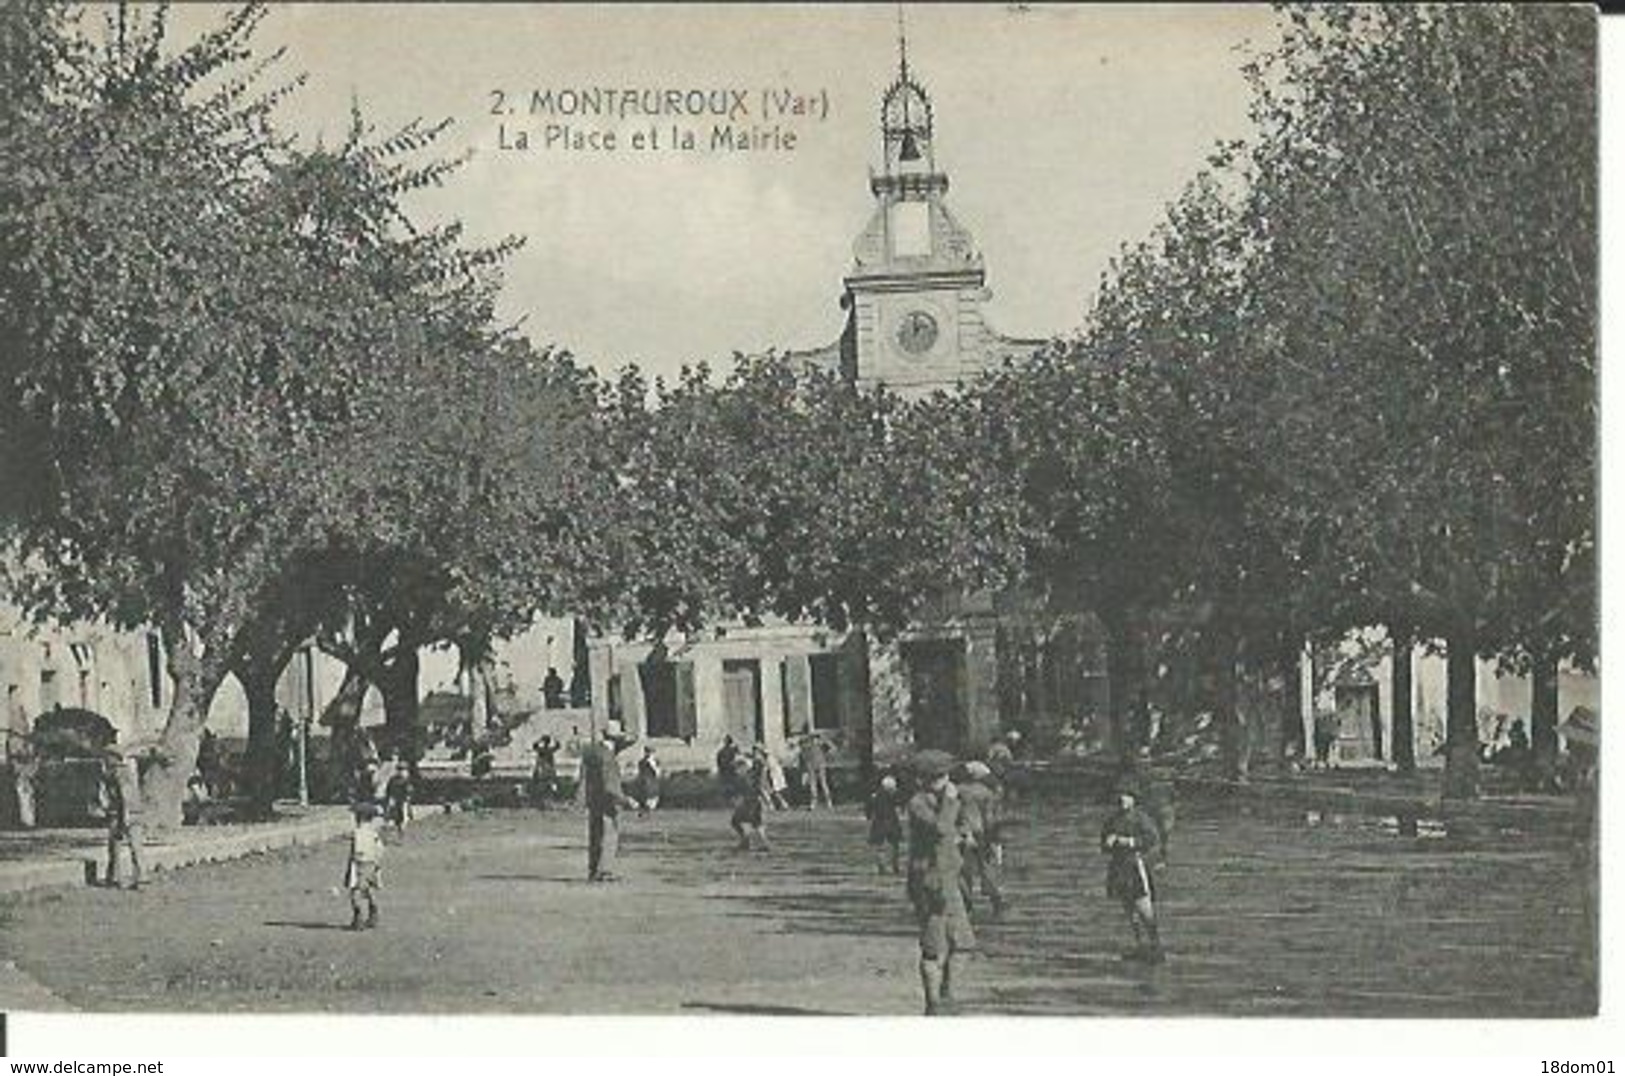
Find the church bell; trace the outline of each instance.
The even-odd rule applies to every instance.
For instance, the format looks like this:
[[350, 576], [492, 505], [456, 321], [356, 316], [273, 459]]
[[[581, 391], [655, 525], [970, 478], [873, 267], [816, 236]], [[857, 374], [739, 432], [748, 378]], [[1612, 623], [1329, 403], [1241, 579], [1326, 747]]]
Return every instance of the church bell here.
[[905, 130], [902, 137], [899, 160], [903, 162], [915, 162], [920, 160], [920, 154], [912, 130]]

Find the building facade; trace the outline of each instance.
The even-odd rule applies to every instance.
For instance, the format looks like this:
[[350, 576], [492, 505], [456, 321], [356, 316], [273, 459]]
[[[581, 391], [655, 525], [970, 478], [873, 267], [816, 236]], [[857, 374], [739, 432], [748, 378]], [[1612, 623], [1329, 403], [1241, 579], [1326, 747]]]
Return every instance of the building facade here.
[[[962, 597], [882, 647], [860, 631], [837, 632], [791, 624], [725, 625], [703, 638], [670, 637], [658, 643], [597, 640], [592, 644], [595, 721], [620, 720], [629, 731], [654, 742], [669, 766], [707, 766], [724, 736], [783, 752], [802, 733], [817, 732], [854, 760], [893, 757], [920, 745], [979, 752], [996, 736], [1000, 720], [1000, 646], [1007, 634], [989, 596]], [[904, 53], [897, 78], [881, 99], [881, 168], [869, 177], [875, 208], [854, 242], [853, 262], [842, 283], [846, 322], [840, 337], [823, 347], [789, 353], [803, 367], [834, 373], [866, 389], [881, 386], [909, 400], [956, 388], [985, 370], [1030, 353], [1046, 341], [1006, 338], [993, 328], [984, 313], [989, 294], [983, 260], [970, 232], [947, 207], [948, 175], [937, 164], [934, 104], [910, 71]]]
[[[1337, 765], [1380, 766], [1395, 760], [1393, 724], [1393, 672], [1395, 660], [1411, 662], [1411, 708], [1417, 765], [1425, 767], [1442, 766], [1446, 731], [1447, 657], [1422, 643], [1397, 656], [1385, 632], [1376, 628], [1351, 633], [1328, 655], [1305, 654], [1302, 667], [1304, 743], [1312, 742], [1314, 716], [1321, 711], [1337, 715], [1338, 738], [1331, 757]], [[1495, 662], [1480, 659], [1474, 663], [1479, 742], [1489, 746], [1505, 740], [1512, 722], [1522, 719], [1528, 733], [1532, 691], [1529, 677], [1501, 671]], [[1558, 668], [1558, 720], [1580, 706], [1600, 713], [1600, 682], [1596, 676], [1565, 665]]]

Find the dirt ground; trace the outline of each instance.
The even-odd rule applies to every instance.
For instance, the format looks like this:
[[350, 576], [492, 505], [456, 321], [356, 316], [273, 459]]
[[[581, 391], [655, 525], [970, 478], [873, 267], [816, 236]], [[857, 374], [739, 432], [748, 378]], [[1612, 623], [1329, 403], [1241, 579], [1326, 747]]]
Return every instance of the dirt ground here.
[[[623, 821], [622, 883], [605, 886], [585, 883], [585, 818], [572, 812], [499, 811], [426, 817], [388, 850], [379, 930], [348, 933], [342, 841], [160, 875], [139, 894], [87, 889], [34, 894], [0, 905], [0, 956], [70, 1005], [92, 1011], [911, 1014], [918, 1011], [915, 935], [901, 880], [876, 874], [858, 810], [770, 815], [771, 854], [735, 853], [722, 811], [668, 811]], [[1464, 836], [1424, 824], [1414, 837], [1380, 821], [1183, 806], [1161, 885], [1169, 963], [1153, 970], [1119, 960], [1124, 930], [1119, 909], [1105, 899], [1096, 841], [1102, 808], [1048, 798], [1023, 806], [1013, 833], [1007, 881], [1014, 904], [1003, 923], [978, 922], [981, 949], [960, 973], [961, 1008], [969, 1014], [1167, 1015], [1576, 1016], [1596, 1011], [1588, 924], [1567, 840], [1501, 830]]]

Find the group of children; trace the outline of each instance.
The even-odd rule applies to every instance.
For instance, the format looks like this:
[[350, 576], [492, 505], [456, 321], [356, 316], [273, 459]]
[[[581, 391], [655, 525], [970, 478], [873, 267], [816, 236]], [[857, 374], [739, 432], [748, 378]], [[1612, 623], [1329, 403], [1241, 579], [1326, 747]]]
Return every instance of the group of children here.
[[[1008, 903], [1001, 877], [1004, 861], [1010, 743], [1002, 743], [984, 761], [957, 762], [941, 751], [919, 751], [909, 767], [882, 772], [865, 805], [869, 842], [880, 874], [900, 874], [906, 858], [907, 891], [919, 925], [920, 974], [927, 1015], [951, 1011], [954, 956], [976, 947], [971, 913], [977, 893], [989, 900], [992, 919], [1002, 918]], [[1136, 780], [1121, 780], [1115, 789], [1116, 807], [1101, 828], [1099, 847], [1107, 858], [1106, 894], [1123, 905], [1134, 945], [1123, 958], [1160, 964], [1164, 959], [1155, 904], [1154, 871], [1167, 845], [1164, 826], [1141, 806], [1144, 797]], [[352, 910], [352, 931], [376, 927], [384, 845], [381, 829], [386, 819], [403, 829], [409, 810], [407, 770], [394, 757], [364, 774], [354, 807], [355, 824], [345, 878]], [[732, 811], [731, 824], [742, 850], [768, 851], [763, 809], [776, 805], [768, 752], [759, 743], [746, 755], [729, 740], [718, 754], [718, 767]], [[639, 764], [640, 807], [649, 811], [658, 801], [659, 767], [648, 749]]]
[[[761, 743], [752, 744], [748, 752], [742, 750], [731, 735], [726, 737], [716, 756], [716, 767], [724, 798], [731, 809], [730, 825], [737, 836], [739, 851], [769, 851], [765, 822], [765, 812], [790, 810], [791, 805], [786, 796], [789, 784], [782, 762]], [[797, 743], [807, 798], [806, 809], [812, 811], [822, 802], [825, 807], [834, 807], [828, 776], [828, 746], [816, 734], [806, 734]]]
[[[870, 839], [879, 872], [897, 874], [906, 850], [907, 890], [919, 927], [920, 975], [927, 1016], [952, 1010], [954, 956], [976, 948], [971, 913], [977, 890], [990, 901], [992, 918], [1000, 919], [1008, 903], [1000, 877], [1004, 863], [1005, 783], [990, 765], [976, 760], [958, 765], [944, 752], [929, 750], [918, 753], [907, 770], [883, 773], [866, 805]], [[1154, 873], [1166, 846], [1165, 826], [1141, 805], [1146, 799], [1137, 780], [1127, 776], [1114, 789], [1116, 805], [1102, 826], [1098, 847], [1107, 858], [1106, 893], [1124, 908], [1134, 943], [1122, 958], [1156, 965], [1164, 960], [1156, 911]], [[903, 787], [911, 779], [912, 791]]]
[[[953, 768], [949, 774], [961, 805], [956, 820], [956, 838], [961, 860], [959, 887], [968, 906], [978, 890], [990, 900], [993, 918], [1002, 917], [1007, 902], [1000, 878], [1004, 860], [1004, 785], [985, 762], [971, 761]], [[868, 841], [875, 853], [877, 870], [883, 874], [901, 874], [905, 836], [903, 817], [912, 796], [901, 787], [908, 774], [890, 771], [883, 773], [864, 807], [869, 826]]]

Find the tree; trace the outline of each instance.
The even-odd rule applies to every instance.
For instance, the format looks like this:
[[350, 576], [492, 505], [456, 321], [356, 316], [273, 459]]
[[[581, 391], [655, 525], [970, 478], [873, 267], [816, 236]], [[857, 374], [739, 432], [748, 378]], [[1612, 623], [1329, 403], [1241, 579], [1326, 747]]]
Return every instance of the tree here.
[[1479, 655], [1556, 653], [1584, 661], [1594, 649], [1593, 504], [1595, 473], [1595, 205], [1594, 20], [1578, 8], [1489, 6], [1289, 8], [1282, 43], [1252, 68], [1261, 136], [1244, 157], [1266, 276], [1261, 282], [1283, 378], [1271, 409], [1300, 421], [1278, 423], [1270, 458], [1294, 461], [1286, 477], [1323, 521], [1328, 546], [1320, 568], [1338, 578], [1345, 595], [1405, 636], [1413, 631], [1444, 638], [1452, 667], [1447, 791], [1470, 796], [1475, 786], [1477, 748], [1471, 666]]
[[[105, 616], [119, 624], [154, 623], [163, 632], [175, 693], [159, 759], [145, 790], [157, 818], [176, 817], [210, 699], [229, 666], [230, 644], [256, 596], [274, 575], [280, 550], [296, 540], [301, 520], [277, 510], [296, 482], [302, 415], [280, 399], [286, 365], [275, 346], [275, 313], [300, 284], [281, 238], [252, 212], [265, 158], [277, 150], [265, 119], [287, 87], [256, 90], [263, 67], [243, 67], [259, 8], [244, 8], [212, 33], [171, 57], [163, 54], [163, 15], [134, 26], [121, 5], [115, 34], [99, 57], [74, 42], [62, 9], [47, 9], [38, 25], [59, 61], [44, 74], [46, 91], [7, 115], [0, 237], [7, 267], [3, 284], [7, 436], [30, 447], [28, 477], [12, 504], [16, 556], [31, 572], [22, 597], [36, 612]], [[209, 91], [209, 78], [236, 72]]]
[[1095, 611], [1105, 627], [1112, 694], [1109, 714], [1114, 745], [1128, 757], [1134, 745], [1130, 693], [1142, 679], [1147, 615], [1166, 601], [1184, 534], [1170, 500], [1171, 482], [1166, 446], [1153, 427], [1155, 407], [1145, 394], [1156, 386], [1132, 374], [1134, 357], [1125, 351], [1104, 349], [1086, 336], [1069, 346], [1054, 348], [991, 374], [971, 388], [964, 405], [971, 417], [959, 457], [981, 474], [973, 481], [985, 503], [980, 524], [969, 529], [981, 536], [980, 560], [1008, 566], [1055, 605]]
[[[7, 53], [7, 70], [40, 85], [7, 101], [1, 149], [9, 165], [0, 181], [0, 242], [7, 256], [0, 306], [7, 388], [0, 432], [28, 451], [29, 466], [7, 507], [17, 557], [28, 570], [23, 597], [36, 612], [158, 625], [165, 639], [175, 700], [144, 792], [157, 819], [175, 820], [211, 697], [233, 669], [251, 690], [251, 739], [262, 748], [274, 717], [267, 702], [290, 646], [331, 613], [331, 592], [311, 588], [337, 567], [389, 565], [385, 578], [427, 582], [433, 600], [479, 592], [435, 556], [453, 549], [491, 555], [456, 529], [477, 508], [511, 509], [495, 492], [509, 477], [467, 479], [499, 429], [522, 431], [510, 459], [557, 435], [560, 425], [511, 408], [541, 403], [536, 387], [551, 376], [492, 328], [493, 269], [514, 243], [468, 248], [455, 225], [420, 231], [403, 215], [401, 197], [449, 175], [456, 162], [402, 163], [441, 130], [415, 124], [373, 146], [361, 121], [339, 152], [294, 153], [270, 128], [270, 112], [294, 83], [257, 91], [270, 60], [251, 64], [248, 42], [263, 10], [249, 6], [191, 47], [165, 55], [162, 13], [134, 26], [124, 6], [105, 55], [77, 46], [62, 9], [45, 9]], [[440, 375], [473, 377], [477, 412], [498, 417], [459, 430], [460, 416], [421, 422]], [[432, 495], [415, 501], [441, 440], [457, 434], [461, 450]], [[500, 627], [487, 609], [456, 627], [476, 634]], [[412, 607], [400, 617], [434, 617]]]

